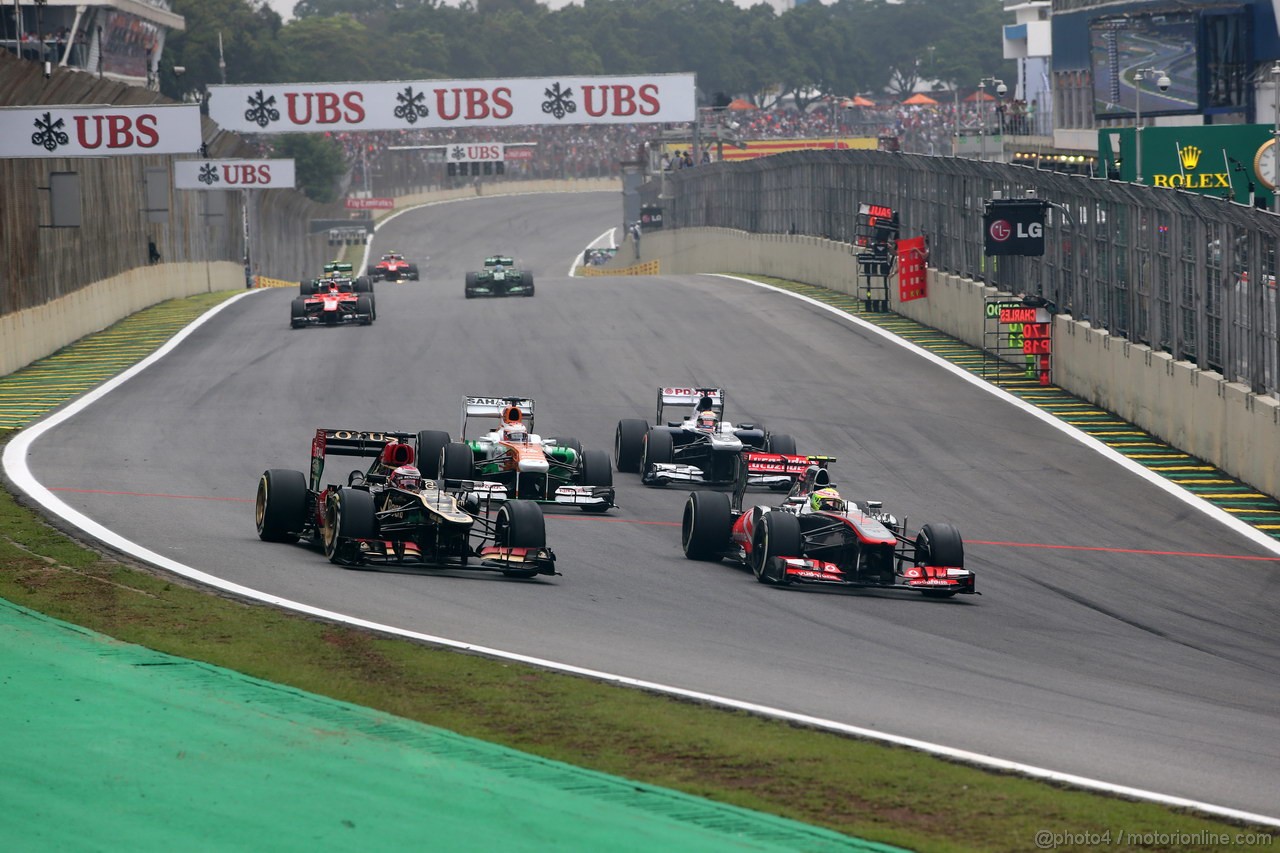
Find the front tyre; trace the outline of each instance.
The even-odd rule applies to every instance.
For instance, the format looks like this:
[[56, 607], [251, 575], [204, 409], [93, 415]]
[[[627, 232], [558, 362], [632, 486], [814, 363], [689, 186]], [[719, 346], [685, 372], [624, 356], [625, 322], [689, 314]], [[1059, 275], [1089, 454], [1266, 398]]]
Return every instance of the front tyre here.
[[634, 473], [639, 471], [644, 449], [645, 437], [649, 430], [649, 423], [642, 419], [624, 419], [619, 421], [615, 435], [615, 465], [618, 471]]
[[341, 488], [330, 495], [326, 503], [323, 541], [325, 554], [331, 563], [342, 565], [356, 565], [360, 560], [360, 548], [359, 541], [377, 538], [377, 526], [373, 496], [369, 492], [358, 489]]
[[752, 567], [759, 583], [784, 585], [789, 584], [781, 558], [802, 556], [802, 533], [799, 519], [786, 512], [766, 512], [762, 516], [755, 532], [751, 557]]

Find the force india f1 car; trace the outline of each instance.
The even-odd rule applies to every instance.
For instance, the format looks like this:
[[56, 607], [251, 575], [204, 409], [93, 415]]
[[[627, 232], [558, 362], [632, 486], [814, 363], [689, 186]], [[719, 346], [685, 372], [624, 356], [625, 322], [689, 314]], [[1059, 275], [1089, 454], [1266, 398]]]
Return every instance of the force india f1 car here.
[[[313, 438], [310, 480], [302, 472], [284, 469], [266, 470], [260, 478], [254, 506], [258, 536], [265, 541], [291, 543], [303, 539], [322, 548], [331, 563], [347, 566], [411, 566], [447, 569], [482, 569], [522, 578], [555, 574], [555, 555], [546, 545], [544, 520], [540, 506], [531, 501], [507, 500], [499, 488], [496, 502], [482, 484], [461, 482], [452, 490], [422, 476], [412, 465], [425, 446], [433, 445], [430, 436], [385, 432], [365, 432], [319, 429]], [[367, 470], [349, 473], [346, 485], [321, 485], [325, 461], [328, 455], [374, 457]]]
[[[446, 484], [469, 480], [480, 481], [510, 498], [530, 499], [542, 503], [580, 507], [584, 512], [605, 512], [614, 506], [615, 494], [607, 452], [599, 450], [584, 450], [577, 438], [559, 437], [544, 438], [532, 432], [534, 424], [534, 401], [527, 398], [466, 396], [463, 401], [461, 441], [453, 442], [446, 431], [426, 431], [439, 455], [439, 475]], [[493, 429], [473, 438], [467, 438], [467, 424], [473, 418], [501, 420]], [[430, 452], [425, 444], [422, 453]]]
[[485, 258], [483, 270], [466, 273], [464, 293], [466, 298], [486, 296], [533, 296], [535, 291], [534, 279], [532, 272], [514, 269], [514, 258], [500, 255]]
[[[825, 466], [830, 458], [745, 452], [744, 469], [732, 498], [721, 492], [691, 492], [682, 517], [682, 547], [688, 559], [717, 561], [725, 558], [751, 568], [760, 583], [782, 585], [801, 583], [914, 590], [928, 597], [948, 598], [958, 594], [975, 594], [975, 574], [965, 569], [963, 542], [957, 529], [946, 523], [925, 524], [913, 537], [878, 501], [849, 501], [839, 496]], [[782, 505], [742, 507], [748, 473], [780, 470], [803, 472]]]
[[391, 281], [419, 280], [418, 266], [407, 261], [402, 254], [393, 251], [384, 254], [376, 264], [370, 264], [367, 269], [368, 277], [374, 281], [381, 279]]
[[[662, 486], [672, 482], [723, 486], [736, 483], [740, 471], [742, 452], [754, 450], [786, 455], [796, 454], [794, 437], [784, 434], [769, 434], [760, 424], [742, 423], [735, 425], [723, 419], [725, 390], [717, 388], [662, 387], [658, 389], [656, 421], [658, 425], [651, 428], [644, 419], [623, 419], [618, 423], [615, 436], [615, 464], [619, 471], [640, 472], [644, 485]], [[795, 475], [762, 471], [751, 475], [750, 484], [778, 489], [789, 488], [795, 481]], [[663, 423], [664, 409], [669, 406], [689, 406], [693, 410], [682, 420]]]

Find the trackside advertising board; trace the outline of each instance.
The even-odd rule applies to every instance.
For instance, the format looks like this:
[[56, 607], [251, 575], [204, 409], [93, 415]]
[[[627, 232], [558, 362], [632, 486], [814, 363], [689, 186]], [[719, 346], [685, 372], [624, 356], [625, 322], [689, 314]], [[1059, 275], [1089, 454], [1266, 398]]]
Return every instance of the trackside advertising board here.
[[1251, 189], [1255, 200], [1266, 206], [1272, 206], [1277, 181], [1274, 125], [1248, 125], [1164, 126], [1144, 127], [1140, 135], [1132, 128], [1107, 128], [1098, 131], [1099, 159], [1107, 175], [1134, 182], [1137, 177], [1137, 136], [1142, 144], [1142, 177], [1145, 185], [1229, 198], [1241, 203], [1248, 203]]
[[692, 121], [695, 117], [695, 77], [691, 74], [661, 74], [637, 76], [559, 77], [448, 81], [441, 80], [210, 86], [209, 114], [223, 129], [249, 133], [395, 130], [421, 128], [527, 125], [560, 125]]
[[0, 108], [0, 158], [29, 158], [123, 156], [153, 154], [196, 154], [202, 145], [200, 110], [197, 104], [129, 106], [103, 105], [58, 105]]
[[295, 188], [295, 161], [291, 159], [267, 159], [259, 160], [237, 159], [216, 159], [212, 160], [182, 160], [174, 162], [174, 188], [189, 190], [222, 190], [245, 189]]

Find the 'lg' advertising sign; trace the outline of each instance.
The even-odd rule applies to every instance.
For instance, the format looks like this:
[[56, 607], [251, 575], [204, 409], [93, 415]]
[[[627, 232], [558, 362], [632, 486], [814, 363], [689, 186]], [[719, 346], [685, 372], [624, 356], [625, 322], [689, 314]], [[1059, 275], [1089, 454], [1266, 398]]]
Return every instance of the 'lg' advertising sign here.
[[210, 86], [209, 115], [225, 129], [253, 133], [307, 132], [519, 125], [556, 125], [692, 121], [695, 117], [695, 77], [690, 73], [629, 77], [514, 78], [505, 80], [419, 81]]
[[202, 143], [199, 105], [91, 106], [50, 105], [0, 109], [0, 158], [17, 158], [84, 157], [196, 153]]
[[291, 159], [250, 160], [244, 159], [223, 159], [219, 160], [182, 160], [174, 162], [174, 187], [178, 189], [199, 190], [265, 189], [272, 188], [293, 188], [295, 184], [295, 161]]
[[1032, 256], [1042, 256], [1044, 252], [1045, 203], [1037, 199], [992, 200], [987, 203], [984, 215], [984, 251], [987, 256], [1011, 255]]

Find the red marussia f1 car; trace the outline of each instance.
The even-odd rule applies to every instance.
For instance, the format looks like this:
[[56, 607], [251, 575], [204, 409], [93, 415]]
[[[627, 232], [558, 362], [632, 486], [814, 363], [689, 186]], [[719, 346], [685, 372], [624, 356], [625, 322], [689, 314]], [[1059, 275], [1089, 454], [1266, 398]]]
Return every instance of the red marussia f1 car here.
[[[912, 590], [937, 598], [976, 593], [974, 573], [965, 569], [963, 543], [959, 532], [950, 524], [926, 524], [912, 537], [891, 514], [883, 512], [880, 501], [853, 501], [842, 498], [831, 481], [825, 464], [832, 459], [799, 456], [746, 452], [744, 469], [732, 498], [720, 492], [694, 492], [689, 495], [682, 518], [682, 547], [688, 559], [715, 561], [727, 559], [751, 568], [760, 583], [778, 585], [802, 583]], [[780, 473], [802, 472], [783, 505], [742, 507], [748, 473]]]
[[393, 251], [384, 254], [376, 264], [370, 264], [367, 269], [368, 276], [374, 280], [382, 279], [390, 281], [419, 280], [419, 273], [418, 266], [407, 261], [402, 254]]
[[376, 319], [376, 306], [372, 292], [357, 292], [354, 281], [345, 278], [317, 279], [311, 292], [294, 298], [291, 307], [291, 328], [302, 328], [312, 325], [338, 325], [347, 323], [370, 324]]
[[[483, 569], [521, 578], [556, 574], [554, 553], [546, 546], [544, 519], [540, 505], [528, 500], [508, 500], [499, 484], [494, 495], [485, 493], [486, 484], [466, 482], [448, 490], [432, 479], [425, 479], [413, 463], [431, 439], [429, 435], [318, 429], [312, 441], [310, 479], [300, 471], [270, 468], [260, 477], [255, 502], [255, 519], [259, 537], [264, 541], [294, 543], [302, 539], [321, 548], [332, 563], [345, 566], [411, 566], [442, 569]], [[374, 457], [368, 469], [349, 472], [346, 485], [321, 485], [327, 455]]]

